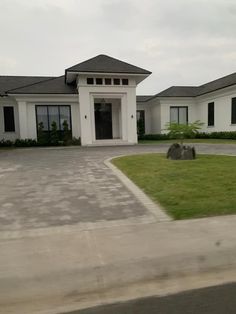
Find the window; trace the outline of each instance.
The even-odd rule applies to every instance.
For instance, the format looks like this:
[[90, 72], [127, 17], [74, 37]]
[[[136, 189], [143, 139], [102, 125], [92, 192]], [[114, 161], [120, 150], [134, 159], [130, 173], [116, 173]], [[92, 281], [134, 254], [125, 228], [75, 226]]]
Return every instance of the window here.
[[174, 122], [180, 124], [187, 124], [188, 122], [188, 107], [182, 106], [173, 106], [175, 107], [170, 107], [170, 122], [172, 123]]
[[87, 78], [87, 84], [89, 85], [93, 85], [94, 83], [94, 79], [92, 78]]
[[231, 124], [236, 124], [236, 97], [234, 98], [232, 98], [232, 102], [231, 115]]
[[3, 107], [4, 113], [4, 120], [5, 132], [15, 132], [15, 128], [14, 113], [14, 107], [10, 106], [5, 106], [7, 107]]
[[36, 114], [37, 128], [39, 131], [39, 126], [43, 127], [43, 132], [46, 132], [50, 134], [50, 132], [52, 129], [52, 123], [56, 121], [56, 124], [60, 139], [63, 136], [64, 126], [66, 120], [68, 126], [68, 130], [71, 131], [71, 110], [69, 105], [60, 105], [62, 106], [54, 105], [39, 105], [37, 106], [36, 107]]
[[137, 131], [138, 135], [142, 135], [145, 134], [145, 111], [143, 110], [137, 110], [136, 114], [137, 122]]
[[96, 85], [102, 85], [103, 83], [103, 82], [102, 78], [96, 78]]
[[208, 103], [208, 126], [214, 126], [214, 102], [210, 102], [212, 103]]
[[122, 85], [128, 85], [129, 84], [129, 80], [127, 79], [122, 79]]
[[119, 78], [115, 78], [114, 81], [114, 85], [120, 85], [120, 79]]
[[111, 85], [112, 81], [111, 82], [111, 78], [105, 78], [105, 85]]

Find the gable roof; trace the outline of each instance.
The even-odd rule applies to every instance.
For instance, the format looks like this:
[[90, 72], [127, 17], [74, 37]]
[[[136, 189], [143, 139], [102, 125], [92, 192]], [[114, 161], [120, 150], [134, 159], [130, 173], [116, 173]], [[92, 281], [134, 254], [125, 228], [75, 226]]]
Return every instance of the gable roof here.
[[64, 75], [59, 77], [50, 78], [46, 80], [32, 84], [19, 88], [12, 89], [8, 91], [8, 94], [78, 94], [77, 90], [76, 85], [68, 84], [65, 83], [65, 77]]
[[6, 92], [11, 89], [16, 88], [22, 87], [28, 85], [47, 80], [52, 78], [53, 77], [37, 76], [0, 76], [0, 95], [6, 95]]
[[144, 74], [148, 75], [152, 73], [151, 72], [142, 68], [135, 66], [117, 59], [111, 57], [106, 55], [101, 54], [83, 62], [75, 65], [67, 69], [66, 68], [66, 72], [88, 72], [109, 73], [116, 73], [137, 74]]

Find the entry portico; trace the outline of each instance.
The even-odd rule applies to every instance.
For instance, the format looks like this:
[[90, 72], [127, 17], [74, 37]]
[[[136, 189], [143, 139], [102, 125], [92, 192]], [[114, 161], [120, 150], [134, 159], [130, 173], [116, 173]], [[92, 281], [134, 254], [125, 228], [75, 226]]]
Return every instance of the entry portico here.
[[76, 81], [78, 91], [80, 112], [81, 138], [82, 145], [87, 145], [111, 143], [117, 144], [118, 143], [137, 143], [136, 104], [136, 86], [151, 73], [150, 72], [107, 56], [101, 55], [70, 68], [66, 70], [66, 82], [69, 83]]

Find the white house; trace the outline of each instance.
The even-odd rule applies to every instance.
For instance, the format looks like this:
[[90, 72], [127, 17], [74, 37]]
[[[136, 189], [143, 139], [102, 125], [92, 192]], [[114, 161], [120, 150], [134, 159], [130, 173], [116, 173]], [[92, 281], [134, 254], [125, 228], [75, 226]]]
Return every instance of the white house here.
[[204, 132], [227, 131], [236, 131], [236, 73], [234, 73], [200, 86], [173, 86], [153, 96], [137, 96], [137, 114], [145, 121], [145, 134], [158, 134], [165, 133], [166, 123], [171, 122], [187, 123], [199, 120], [204, 123], [201, 131]]
[[174, 86], [154, 96], [136, 96], [136, 86], [152, 73], [151, 72], [105, 55], [99, 55], [93, 58], [66, 69], [64, 75], [59, 77], [0, 76], [0, 139], [37, 139], [38, 128], [41, 123], [44, 131], [50, 133], [52, 121], [56, 121], [58, 131], [63, 131], [63, 122], [66, 120], [73, 137], [81, 138], [82, 145], [127, 144], [137, 144], [137, 119], [142, 119], [145, 125], [145, 134], [151, 134], [162, 133], [167, 122], [174, 121], [181, 123], [186, 123], [200, 120], [205, 123], [202, 130], [207, 132], [216, 131], [236, 131], [236, 73], [198, 87], [192, 87]]

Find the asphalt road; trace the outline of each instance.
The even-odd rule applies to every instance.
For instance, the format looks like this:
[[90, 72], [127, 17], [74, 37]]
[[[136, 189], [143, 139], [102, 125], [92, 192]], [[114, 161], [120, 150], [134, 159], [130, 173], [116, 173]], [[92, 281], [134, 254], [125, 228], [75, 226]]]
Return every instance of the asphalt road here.
[[153, 297], [140, 299], [128, 302], [114, 304], [101, 306], [83, 310], [75, 311], [68, 313], [62, 313], [65, 314], [145, 314], [194, 314], [231, 314], [236, 314], [236, 283], [232, 283], [224, 285], [212, 287], [196, 290], [194, 290], [164, 297]]

